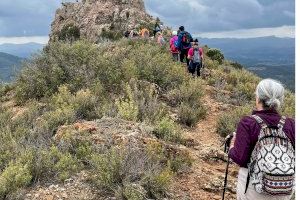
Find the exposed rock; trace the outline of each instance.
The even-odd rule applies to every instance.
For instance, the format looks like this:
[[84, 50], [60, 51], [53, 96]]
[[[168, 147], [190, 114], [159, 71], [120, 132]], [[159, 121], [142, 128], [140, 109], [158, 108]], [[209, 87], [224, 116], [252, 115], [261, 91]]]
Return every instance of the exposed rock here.
[[227, 160], [227, 156], [221, 149], [214, 146], [208, 146], [210, 147], [203, 148], [200, 153], [200, 157], [204, 160], [208, 161], [209, 160], [220, 160], [225, 161]]
[[72, 177], [72, 182], [65, 181], [64, 183], [60, 184], [53, 185], [53, 184], [47, 187], [46, 185], [44, 186], [39, 186], [35, 187], [28, 191], [28, 192], [25, 196], [25, 200], [52, 200], [67, 199], [71, 200], [76, 199], [81, 199], [92, 200], [101, 199], [101, 193], [97, 190], [99, 189], [92, 187], [89, 183], [88, 185], [87, 179], [89, 178], [89, 174], [87, 172], [83, 171]]
[[129, 143], [139, 145], [148, 143], [152, 141], [156, 141], [158, 139], [153, 135], [151, 134], [152, 128], [142, 124], [137, 123], [115, 118], [104, 118], [94, 121], [87, 121], [79, 122], [73, 125], [66, 126], [62, 126], [58, 129], [57, 133], [54, 137], [55, 141], [60, 142], [71, 137], [75, 139], [87, 141], [91, 141], [95, 144], [99, 145], [112, 146], [125, 145]]
[[80, 37], [87, 39], [93, 42], [98, 42], [101, 38], [101, 33], [104, 31], [109, 31], [122, 33], [126, 30], [130, 30], [138, 26], [142, 23], [148, 23], [154, 20], [152, 17], [146, 13], [144, 4], [143, 0], [83, 0], [82, 2], [70, 3], [64, 3], [63, 6], [56, 11], [55, 19], [52, 24], [51, 27], [50, 41], [54, 41], [58, 40], [58, 36], [61, 30], [65, 27], [71, 24], [79, 28], [80, 32]]

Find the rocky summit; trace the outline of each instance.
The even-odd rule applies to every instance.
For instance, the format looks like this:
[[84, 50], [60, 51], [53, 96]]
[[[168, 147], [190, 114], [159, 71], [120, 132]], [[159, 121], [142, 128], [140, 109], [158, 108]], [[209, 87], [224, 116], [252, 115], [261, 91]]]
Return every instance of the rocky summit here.
[[81, 2], [67, 3], [62, 3], [62, 7], [56, 11], [55, 19], [52, 24], [51, 27], [50, 41], [57, 41], [62, 31], [67, 27], [73, 26], [79, 29], [80, 34], [80, 38], [87, 39], [93, 42], [98, 42], [105, 34], [110, 33], [114, 34], [117, 33], [121, 34], [125, 31], [140, 27], [143, 24], [148, 24], [154, 20], [150, 15], [146, 13], [143, 0], [82, 0]]

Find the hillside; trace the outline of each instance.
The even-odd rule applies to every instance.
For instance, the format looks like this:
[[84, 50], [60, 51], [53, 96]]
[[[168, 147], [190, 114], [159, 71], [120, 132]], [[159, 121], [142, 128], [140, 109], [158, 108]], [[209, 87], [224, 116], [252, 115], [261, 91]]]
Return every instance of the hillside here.
[[[124, 40], [116, 42], [102, 44], [98, 46], [82, 41], [72, 44], [52, 43], [44, 53], [27, 64], [13, 85], [2, 87], [0, 126], [0, 132], [3, 137], [1, 151], [0, 195], [13, 199], [20, 195], [30, 199], [58, 198], [75, 199], [77, 195], [91, 199], [105, 199], [109, 198], [124, 199], [203, 199], [220, 199], [226, 157], [222, 151], [222, 137], [231, 132], [241, 116], [250, 112], [253, 99], [253, 92], [259, 79], [245, 69], [235, 69], [233, 64], [227, 61], [219, 62], [206, 57], [207, 64], [206, 75], [202, 80], [189, 77], [182, 65], [171, 61], [167, 48], [161, 48], [154, 43], [142, 40]], [[283, 113], [294, 117], [294, 96], [288, 92]], [[229, 195], [234, 197], [236, 173], [236, 168], [232, 164], [229, 186]], [[6, 134], [12, 134], [13, 138], [5, 138]], [[19, 190], [20, 186], [27, 190]]]
[[23, 59], [19, 57], [11, 55], [6, 53], [0, 52], [0, 81], [10, 81], [13, 75], [15, 70], [18, 70]]
[[[222, 52], [204, 47], [206, 67], [201, 78], [194, 78], [187, 74], [185, 66], [172, 60], [167, 46], [160, 46], [150, 39], [123, 39], [103, 40], [96, 37], [86, 38], [84, 25], [78, 38], [77, 32], [69, 31], [60, 40], [53, 39], [41, 53], [24, 63], [20, 72], [13, 83], [0, 85], [0, 200], [24, 199], [29, 200], [87, 199], [92, 200], [194, 200], [221, 199], [226, 157], [221, 146], [225, 136], [233, 131], [241, 116], [249, 114], [253, 108], [255, 88], [260, 78], [233, 62], [222, 59]], [[80, 10], [75, 22], [85, 24], [91, 15], [84, 15], [85, 12], [95, 12], [96, 6], [111, 5], [136, 5], [135, 10], [141, 6], [140, 1], [87, 0], [82, 3], [67, 4], [57, 12], [56, 21], [63, 12], [69, 17], [68, 11]], [[227, 199], [235, 199], [235, 186], [237, 174], [237, 167], [231, 163]], [[295, 98], [291, 92], [286, 91], [286, 103], [281, 112], [288, 116], [294, 116]], [[139, 24], [145, 23], [132, 15], [128, 15]]]

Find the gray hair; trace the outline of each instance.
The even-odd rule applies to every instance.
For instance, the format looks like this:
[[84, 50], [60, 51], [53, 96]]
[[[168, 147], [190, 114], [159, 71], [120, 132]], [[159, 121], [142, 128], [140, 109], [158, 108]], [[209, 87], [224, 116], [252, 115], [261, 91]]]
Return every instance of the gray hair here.
[[274, 109], [280, 108], [283, 103], [285, 90], [282, 84], [278, 81], [271, 79], [263, 79], [257, 86], [256, 91], [256, 95], [260, 102], [264, 103], [264, 107], [271, 108], [276, 108]]

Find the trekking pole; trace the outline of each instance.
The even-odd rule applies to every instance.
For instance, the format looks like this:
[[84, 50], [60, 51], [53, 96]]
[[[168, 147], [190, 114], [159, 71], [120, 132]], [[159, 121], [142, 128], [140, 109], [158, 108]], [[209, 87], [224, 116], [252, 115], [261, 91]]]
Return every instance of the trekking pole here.
[[227, 163], [225, 175], [224, 186], [223, 191], [222, 200], [225, 200], [225, 194], [227, 185], [228, 173], [229, 169], [230, 159], [228, 155], [227, 156]]
[[233, 137], [233, 133], [229, 135], [225, 138], [224, 146], [225, 144], [224, 152], [227, 153], [227, 163], [225, 173], [224, 185], [223, 189], [222, 200], [225, 200], [225, 196], [227, 184], [228, 174], [230, 161], [229, 154], [229, 149], [231, 140]]

